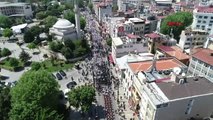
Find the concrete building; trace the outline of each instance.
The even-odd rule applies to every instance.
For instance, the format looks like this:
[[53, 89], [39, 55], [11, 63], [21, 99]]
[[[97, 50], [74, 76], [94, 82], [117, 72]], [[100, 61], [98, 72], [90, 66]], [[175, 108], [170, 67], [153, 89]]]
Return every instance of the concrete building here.
[[[152, 60], [133, 62], [128, 62], [128, 66], [126, 70], [124, 72], [124, 78], [122, 79], [122, 83], [125, 89], [125, 95], [129, 100], [131, 108], [135, 110], [139, 101], [140, 100], [136, 97], [138, 99], [132, 99], [134, 93], [132, 93], [132, 88], [133, 84], [141, 85], [137, 82], [142, 82], [145, 80], [140, 77], [138, 77], [138, 74], [141, 73], [149, 72], [152, 67], [155, 66], [156, 66], [155, 69], [156, 71], [160, 71], [161, 73], [161, 75], [158, 75], [153, 78], [153, 76], [150, 81], [151, 82], [152, 82], [157, 79], [165, 79], [169, 78], [170, 73], [173, 68], [177, 67], [181, 68], [185, 70], [186, 68], [186, 66], [184, 64], [173, 58], [163, 58], [165, 59]], [[141, 92], [144, 92], [142, 91], [144, 90], [140, 89]]]
[[111, 2], [104, 2], [106, 1], [102, 2], [94, 3], [94, 7], [95, 13], [98, 17], [99, 22], [105, 21], [103, 20], [107, 18], [107, 17], [111, 17], [112, 15], [112, 6]]
[[66, 39], [70, 39], [74, 40], [78, 38], [78, 36], [75, 25], [68, 21], [69, 20], [64, 19], [60, 19], [52, 26], [54, 27], [50, 28], [49, 33], [56, 37], [58, 40]]
[[157, 8], [163, 9], [167, 9], [172, 7], [172, 0], [154, 0], [155, 3]]
[[133, 84], [132, 93], [133, 96], [136, 95], [138, 99], [137, 110], [139, 119], [148, 120], [182, 120], [204, 118], [212, 115], [213, 110], [212, 105], [213, 107], [212, 99], [213, 101], [213, 85], [210, 81], [205, 78], [199, 77], [198, 78], [188, 77], [177, 76], [173, 78], [161, 80], [157, 80], [156, 82], [148, 83], [144, 83], [142, 79], [145, 73], [139, 73], [138, 76], [140, 79]]
[[121, 57], [125, 55], [128, 55], [130, 53], [146, 53], [148, 50], [147, 41], [144, 40], [144, 39], [139, 36], [138, 36], [131, 34], [129, 34], [126, 36], [114, 38], [112, 38], [112, 57], [114, 61], [117, 58]]
[[199, 29], [206, 30], [209, 34], [213, 34], [213, 7], [211, 6], [199, 6], [195, 8], [193, 12], [193, 18], [192, 29]]
[[213, 35], [209, 35], [207, 38], [207, 40], [204, 46], [204, 48], [207, 48], [213, 50]]
[[204, 30], [197, 29], [193, 29], [189, 28], [187, 29], [182, 31], [180, 37], [179, 43], [178, 46], [182, 49], [184, 50], [189, 49], [193, 47], [197, 48], [198, 47], [203, 47], [205, 42], [206, 42], [208, 34], [208, 32]]
[[117, 3], [119, 12], [120, 11], [126, 12], [131, 5], [132, 5], [136, 8], [139, 9], [141, 6], [143, 2], [143, 0], [118, 0]]
[[208, 6], [212, 4], [213, 2], [213, 0], [200, 0], [199, 2], [199, 6]]
[[188, 74], [194, 76], [202, 76], [207, 78], [213, 82], [213, 50], [202, 48], [196, 48], [198, 49], [194, 49], [192, 55], [192, 59], [191, 57], [190, 62], [188, 70]]
[[33, 15], [32, 9], [30, 4], [26, 3], [14, 3], [4, 2], [0, 2], [0, 16], [1, 14], [3, 15], [11, 17], [20, 17], [20, 16], [24, 17], [28, 19], [30, 19], [34, 16]]

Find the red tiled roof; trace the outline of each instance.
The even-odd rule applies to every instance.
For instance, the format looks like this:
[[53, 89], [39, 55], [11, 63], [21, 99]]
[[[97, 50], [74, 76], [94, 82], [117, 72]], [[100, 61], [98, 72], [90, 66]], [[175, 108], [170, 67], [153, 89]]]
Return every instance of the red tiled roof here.
[[193, 50], [193, 55], [192, 56], [204, 62], [213, 66], [213, 55], [210, 54], [213, 54], [213, 50], [202, 48], [198, 48]]
[[168, 46], [160, 46], [157, 48], [163, 51], [164, 52], [173, 51], [175, 50]]
[[[157, 60], [156, 63], [156, 69], [159, 70], [167, 70], [177, 67], [183, 67], [184, 65], [178, 61], [174, 59], [169, 58], [171, 59], [167, 59]], [[147, 71], [151, 66], [153, 62], [152, 60], [148, 61], [144, 61], [140, 62], [128, 63], [129, 66], [134, 73], [136, 73], [140, 71]]]
[[161, 46], [157, 48], [164, 52], [173, 57], [177, 58], [179, 60], [183, 60], [191, 58], [189, 56], [189, 55], [186, 54], [182, 52], [182, 51], [179, 47], [175, 46], [170, 47], [168, 46]]
[[140, 38], [140, 36], [131, 34], [127, 34], [127, 36], [128, 38], [133, 39]]
[[213, 13], [213, 7], [205, 7], [201, 6], [203, 7], [199, 6], [197, 8], [197, 12], [211, 13]]
[[149, 33], [151, 34], [147, 34], [144, 36], [151, 38], [151, 39], [158, 38], [161, 36], [156, 33]]

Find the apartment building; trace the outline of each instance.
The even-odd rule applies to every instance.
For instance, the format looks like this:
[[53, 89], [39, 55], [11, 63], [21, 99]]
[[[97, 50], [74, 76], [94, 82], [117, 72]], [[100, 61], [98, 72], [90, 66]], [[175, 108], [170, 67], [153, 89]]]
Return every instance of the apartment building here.
[[[173, 78], [154, 82], [150, 83], [142, 83], [144, 82], [140, 80], [136, 83], [132, 83], [136, 86], [133, 88], [133, 92], [135, 91], [138, 96], [139, 100], [137, 107], [138, 115], [139, 119], [148, 120], [183, 120], [200, 118], [204, 118], [210, 116], [213, 112], [213, 107], [212, 109], [213, 103], [212, 104], [213, 96], [213, 85], [210, 81], [205, 78], [201, 77], [194, 78], [192, 77], [188, 77], [178, 76]], [[143, 77], [144, 73], [139, 73], [138, 77]], [[138, 92], [138, 87], [140, 87]]]
[[188, 70], [188, 74], [194, 76], [202, 76], [207, 78], [211, 81], [213, 82], [213, 50], [208, 49], [204, 48], [196, 48], [198, 49], [194, 49], [192, 55], [192, 59], [191, 57], [190, 62]]
[[[137, 84], [138, 85], [140, 84], [138, 79], [141, 79], [142, 81], [146, 80], [139, 77], [138, 78], [138, 73], [143, 72], [141, 73], [152, 71], [151, 69], [154, 68], [153, 72], [154, 71], [160, 71], [161, 74], [156, 74], [155, 77], [151, 76], [151, 74], [147, 74], [150, 78], [149, 82], [152, 82], [156, 80], [154, 79], [168, 79], [172, 69], [177, 67], [182, 68], [185, 72], [186, 70], [186, 66], [182, 63], [177, 60], [178, 59], [170, 58], [165, 58], [163, 59], [151, 60], [132, 62], [128, 62], [127, 64], [127, 68], [124, 72], [124, 76], [126, 76], [122, 79], [125, 92], [125, 96], [129, 99], [130, 105], [133, 108], [131, 109], [136, 109], [137, 105], [137, 104], [139, 101], [138, 97], [137, 96], [133, 96], [132, 89], [133, 84]], [[136, 99], [131, 99], [135, 97]]]
[[0, 2], [0, 14], [7, 16], [11, 16], [9, 17], [16, 16], [23, 16], [27, 18], [28, 18], [28, 19], [33, 17], [31, 5], [27, 3], [14, 3], [4, 2]]
[[106, 1], [102, 2], [94, 3], [94, 7], [95, 13], [98, 17], [99, 22], [105, 21], [103, 20], [106, 19], [108, 17], [112, 16], [112, 6], [111, 2], [104, 2]]
[[182, 31], [180, 37], [179, 43], [178, 46], [182, 49], [184, 50], [189, 49], [195, 47], [195, 48], [199, 47], [203, 47], [205, 42], [206, 42], [208, 34], [208, 32], [204, 30], [198, 29], [193, 29], [189, 28], [187, 29]]
[[154, 0], [155, 3], [157, 8], [164, 9], [173, 7], [172, 6], [172, 0]]
[[148, 51], [147, 41], [146, 41], [139, 36], [138, 36], [131, 34], [127, 34], [127, 36], [120, 37], [114, 38], [112, 38], [112, 57], [114, 61], [117, 58], [121, 57], [125, 55], [128, 55], [130, 53], [144, 53]]
[[117, 3], [119, 12], [120, 11], [126, 12], [128, 10], [128, 6], [133, 5], [137, 8], [139, 8], [141, 6], [143, 1], [141, 0], [118, 0]]
[[195, 8], [193, 12], [193, 18], [192, 29], [199, 29], [206, 30], [210, 35], [213, 34], [213, 6], [199, 6]]
[[124, 27], [125, 32], [131, 34], [137, 35], [142, 37], [144, 34], [145, 24], [145, 20], [138, 18], [129, 18], [128, 21], [125, 22]]

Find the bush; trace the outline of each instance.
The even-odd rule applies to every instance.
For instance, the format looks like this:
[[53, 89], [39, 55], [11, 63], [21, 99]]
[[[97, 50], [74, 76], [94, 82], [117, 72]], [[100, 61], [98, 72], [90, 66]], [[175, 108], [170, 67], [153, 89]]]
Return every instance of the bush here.
[[5, 48], [1, 51], [1, 56], [5, 57], [11, 55], [11, 51], [9, 49]]
[[31, 65], [31, 70], [35, 70], [36, 71], [40, 69], [42, 68], [40, 67], [42, 67], [40, 63], [36, 62], [33, 62]]
[[19, 66], [19, 62], [18, 59], [14, 58], [10, 58], [9, 61], [9, 65], [12, 67], [18, 67]]
[[56, 52], [60, 52], [61, 48], [62, 50], [63, 44], [61, 42], [57, 42], [53, 41], [51, 43], [50, 41], [49, 47], [52, 51]]

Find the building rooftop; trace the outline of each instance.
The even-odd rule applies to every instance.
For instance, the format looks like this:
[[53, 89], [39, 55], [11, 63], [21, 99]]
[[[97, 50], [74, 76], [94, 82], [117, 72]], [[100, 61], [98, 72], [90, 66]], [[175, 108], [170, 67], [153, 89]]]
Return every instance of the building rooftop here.
[[156, 38], [160, 38], [160, 34], [159, 36], [158, 34], [153, 32], [154, 33], [146, 34], [145, 37], [148, 37], [152, 39]]
[[193, 52], [192, 56], [200, 60], [201, 61], [202, 61], [212, 66], [213, 66], [213, 50], [202, 48], [196, 48], [198, 49], [194, 49]]
[[208, 13], [213, 13], [213, 7], [211, 6], [197, 6], [199, 7], [195, 7], [197, 8], [197, 12]]
[[[186, 67], [186, 66], [177, 60], [173, 58], [167, 58], [165, 59], [160, 59], [156, 60], [156, 69], [159, 71], [168, 70], [172, 69], [176, 67], [181, 67], [179, 68], [185, 67]], [[145, 72], [149, 70], [151, 67], [153, 63], [153, 61], [151, 60], [147, 61], [137, 62], [129, 62], [128, 64], [132, 71], [135, 73], [143, 71]]]
[[31, 5], [28, 3], [24, 3], [20, 2], [16, 3], [4, 2], [0, 2], [0, 7], [14, 6], [20, 6], [27, 5]]
[[117, 38], [112, 38], [112, 42], [116, 45], [114, 46], [117, 46], [123, 45], [123, 42], [120, 37], [115, 37]]
[[129, 21], [136, 23], [137, 22], [145, 22], [145, 21], [139, 18], [129, 18]]
[[130, 62], [144, 61], [151, 60], [153, 59], [154, 55], [150, 53], [141, 53], [137, 54], [129, 54], [119, 58], [116, 58], [116, 62], [120, 70], [121, 69], [126, 69], [127, 67], [127, 63]]
[[186, 82], [181, 84], [173, 81], [169, 82], [164, 82], [156, 83], [158, 86], [167, 97], [168, 99], [172, 100], [180, 98], [190, 97], [200, 95], [213, 93], [213, 83], [208, 80], [207, 79], [203, 77], [199, 77], [196, 79], [193, 77], [188, 77], [190, 78], [186, 78]]
[[127, 34], [127, 37], [131, 39], [135, 39], [140, 38], [140, 36], [132, 34]]
[[158, 49], [165, 53], [178, 59], [179, 60], [189, 59], [190, 58], [189, 55], [188, 55], [184, 53], [183, 52], [178, 46], [170, 46], [172, 47], [168, 46], [159, 46]]

